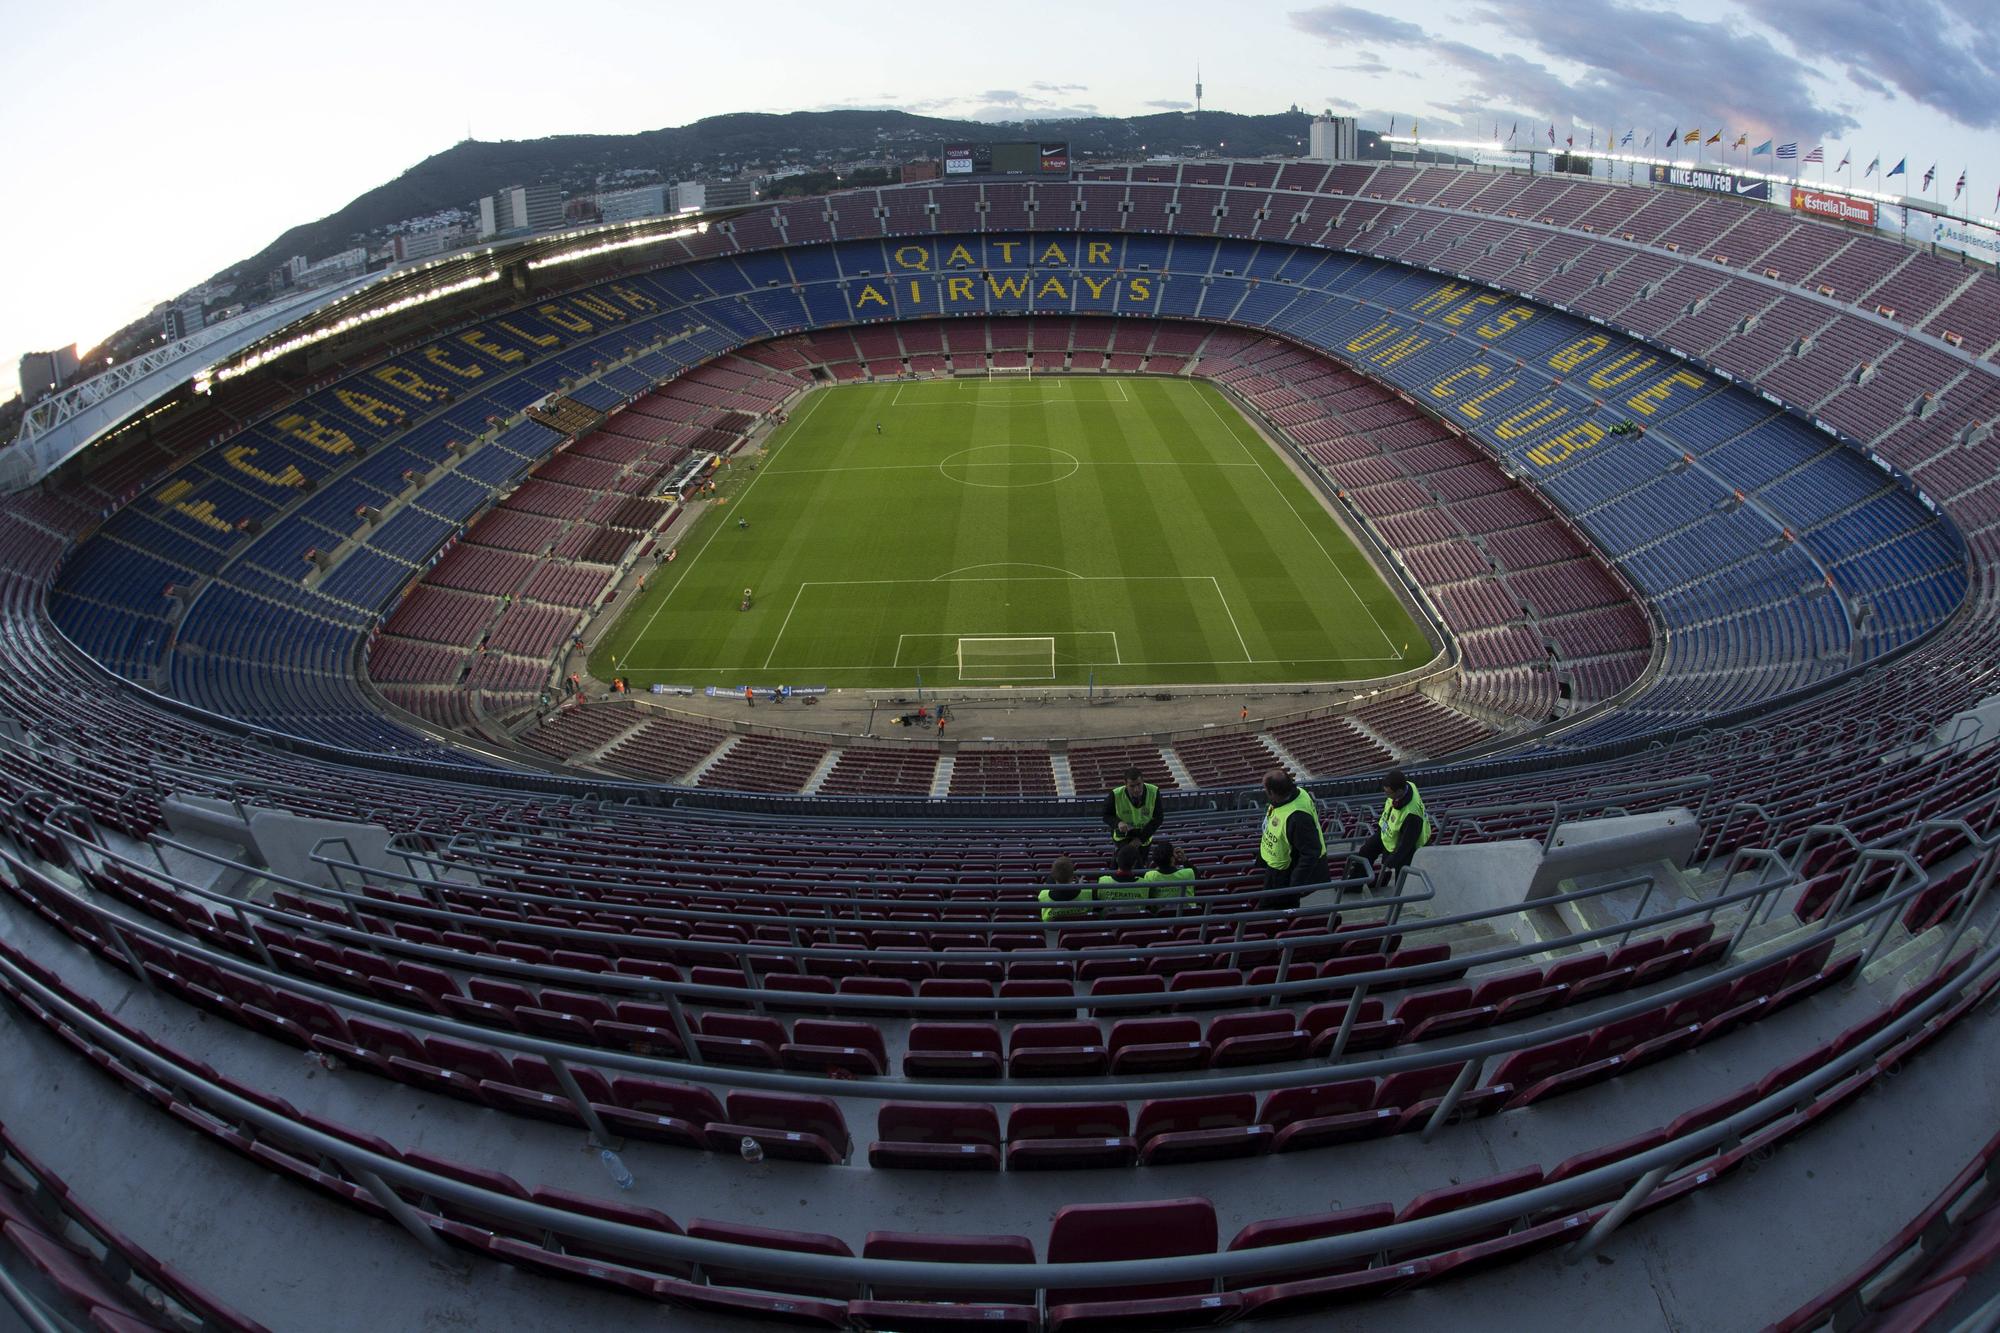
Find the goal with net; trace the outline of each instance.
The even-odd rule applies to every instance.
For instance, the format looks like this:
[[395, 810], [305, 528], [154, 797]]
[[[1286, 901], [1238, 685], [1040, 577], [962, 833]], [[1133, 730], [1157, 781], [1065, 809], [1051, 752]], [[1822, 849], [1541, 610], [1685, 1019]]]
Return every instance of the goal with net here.
[[1056, 678], [1056, 652], [1054, 636], [1033, 637], [960, 637], [957, 641], [958, 676], [961, 680], [997, 682], [1051, 680]]

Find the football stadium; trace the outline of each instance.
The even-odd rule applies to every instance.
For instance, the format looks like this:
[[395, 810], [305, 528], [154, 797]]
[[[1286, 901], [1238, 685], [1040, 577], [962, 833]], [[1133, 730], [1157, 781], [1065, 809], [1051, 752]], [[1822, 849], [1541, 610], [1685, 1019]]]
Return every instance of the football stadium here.
[[46, 400], [0, 453], [0, 1222], [0, 1311], [39, 1331], [593, 1327], [1088, 1330], [1212, 1327], [1986, 1328], [1997, 1306], [2000, 613], [2000, 282], [1990, 267], [1814, 207], [1649, 178], [1332, 155], [1081, 160], [1048, 143], [894, 183], [505, 236], [348, 278], [206, 328]]

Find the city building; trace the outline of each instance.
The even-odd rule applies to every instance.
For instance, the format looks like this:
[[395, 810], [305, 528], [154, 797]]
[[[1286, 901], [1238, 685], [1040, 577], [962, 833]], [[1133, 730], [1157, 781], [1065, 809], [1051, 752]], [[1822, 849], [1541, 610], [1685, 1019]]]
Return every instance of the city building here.
[[603, 222], [609, 223], [633, 220], [660, 215], [669, 211], [670, 188], [663, 184], [597, 195], [596, 200]]
[[500, 234], [557, 229], [563, 225], [563, 203], [560, 188], [553, 185], [510, 186], [480, 200], [480, 220], [479, 235], [481, 239]]
[[204, 326], [204, 308], [199, 300], [181, 302], [169, 306], [163, 317], [162, 332], [167, 341], [171, 342], [185, 337]]
[[676, 213], [697, 212], [707, 207], [707, 188], [702, 182], [686, 181], [675, 184], [672, 188], [672, 199], [673, 209]]
[[1308, 159], [1321, 162], [1358, 161], [1359, 153], [1358, 126], [1356, 119], [1350, 116], [1334, 116], [1329, 110], [1313, 120], [1310, 126]]
[[393, 257], [397, 263], [432, 257], [460, 247], [469, 239], [466, 230], [457, 226], [396, 235], [393, 242]]
[[75, 347], [71, 346], [44, 352], [31, 352], [21, 357], [19, 364], [19, 379], [24, 402], [31, 404], [69, 384], [76, 376], [79, 366], [79, 358]]
[[755, 202], [755, 183], [750, 177], [739, 177], [729, 181], [706, 183], [704, 208], [713, 209], [745, 205]]

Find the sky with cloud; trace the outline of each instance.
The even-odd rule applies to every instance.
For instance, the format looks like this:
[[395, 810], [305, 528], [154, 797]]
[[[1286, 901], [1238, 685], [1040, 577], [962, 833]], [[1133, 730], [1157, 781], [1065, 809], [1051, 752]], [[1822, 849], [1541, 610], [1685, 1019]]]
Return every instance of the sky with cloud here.
[[0, 385], [9, 390], [21, 351], [98, 338], [302, 222], [321, 216], [470, 133], [484, 140], [646, 130], [730, 111], [884, 106], [996, 122], [1189, 110], [1199, 62], [1209, 108], [1257, 114], [1297, 105], [1351, 111], [1370, 129], [1420, 119], [1425, 138], [1460, 133], [1487, 139], [1496, 124], [1567, 137], [1694, 128], [1828, 145], [1828, 161], [1910, 158], [1913, 181], [1935, 159], [1946, 195], [1964, 168], [1975, 213], [1991, 216], [2000, 176], [2000, 24], [1979, 21], [1985, 6], [1901, 0], [1371, 0], [1332, 4], [1143, 0], [982, 7], [776, 0], [745, 8], [608, 0], [571, 10], [522, 0], [487, 0], [472, 9], [357, 0], [332, 10], [246, 0], [73, 0], [16, 12], [0, 54], [0, 117], [15, 204], [0, 213]]

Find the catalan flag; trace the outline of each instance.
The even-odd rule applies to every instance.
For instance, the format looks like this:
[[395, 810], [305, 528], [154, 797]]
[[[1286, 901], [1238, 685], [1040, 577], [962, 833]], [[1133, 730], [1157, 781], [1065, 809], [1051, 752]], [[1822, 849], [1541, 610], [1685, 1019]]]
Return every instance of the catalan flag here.
[[1698, 127], [1689, 131], [1684, 137], [1684, 142], [1691, 143], [1697, 143], [1701, 141], [1702, 133]]

